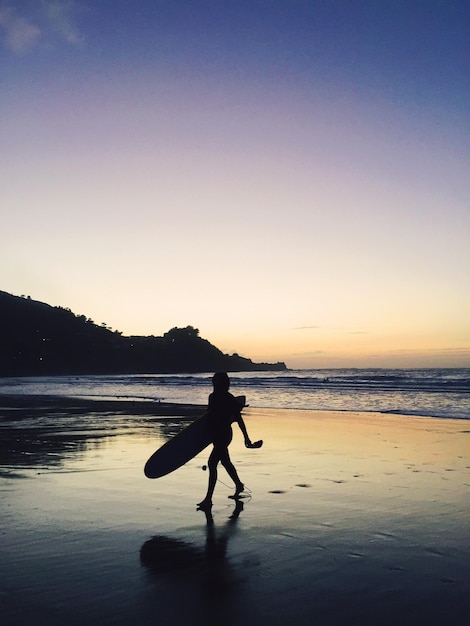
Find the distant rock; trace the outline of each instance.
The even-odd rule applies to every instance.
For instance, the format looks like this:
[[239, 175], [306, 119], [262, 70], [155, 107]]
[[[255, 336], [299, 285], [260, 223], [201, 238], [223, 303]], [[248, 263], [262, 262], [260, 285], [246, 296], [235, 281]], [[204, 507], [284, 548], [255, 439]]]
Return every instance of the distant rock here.
[[103, 325], [98, 325], [84, 315], [76, 315], [70, 309], [56, 307], [24, 297], [19, 297], [0, 291], [0, 376], [21, 376], [99, 374], [180, 373], [198, 373], [219, 371], [281, 371], [287, 369], [285, 363], [256, 363], [237, 354], [227, 355], [199, 335], [198, 329], [188, 326], [184, 328], [173, 328], [161, 337], [126, 336]]

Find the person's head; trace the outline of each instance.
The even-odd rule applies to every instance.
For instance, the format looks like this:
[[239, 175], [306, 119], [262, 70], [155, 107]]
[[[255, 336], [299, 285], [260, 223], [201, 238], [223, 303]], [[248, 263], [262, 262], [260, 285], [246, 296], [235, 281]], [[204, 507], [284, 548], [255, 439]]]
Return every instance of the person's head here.
[[213, 386], [215, 391], [228, 391], [230, 385], [230, 381], [229, 377], [226, 372], [218, 372], [214, 374], [212, 380]]

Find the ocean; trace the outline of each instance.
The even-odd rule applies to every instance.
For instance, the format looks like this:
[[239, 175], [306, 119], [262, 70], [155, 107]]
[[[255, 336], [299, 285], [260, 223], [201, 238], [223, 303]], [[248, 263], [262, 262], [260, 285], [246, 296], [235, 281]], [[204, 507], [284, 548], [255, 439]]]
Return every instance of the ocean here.
[[[246, 395], [248, 404], [253, 407], [264, 408], [301, 409], [378, 412], [446, 418], [470, 419], [470, 368], [436, 369], [327, 369], [293, 370], [278, 372], [239, 372], [230, 374], [232, 383], [231, 390], [235, 395]], [[72, 376], [7, 378], [0, 379], [0, 394], [60, 395], [93, 398], [159, 401], [192, 404], [205, 404], [211, 389], [211, 374], [159, 375]]]

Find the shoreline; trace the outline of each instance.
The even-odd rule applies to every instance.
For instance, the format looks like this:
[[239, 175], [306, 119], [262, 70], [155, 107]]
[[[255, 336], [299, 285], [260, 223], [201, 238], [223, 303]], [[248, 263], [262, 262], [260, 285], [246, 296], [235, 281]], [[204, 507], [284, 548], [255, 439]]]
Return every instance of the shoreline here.
[[192, 417], [205, 409], [204, 405], [192, 404], [183, 404], [164, 402], [142, 399], [133, 400], [125, 399], [107, 399], [76, 396], [37, 394], [0, 394], [0, 411], [29, 410], [53, 412], [62, 412], [66, 409], [75, 414], [91, 412], [96, 413], [103, 412], [120, 414], [125, 413], [162, 416], [174, 416], [178, 415]]
[[[379, 411], [385, 414], [390, 413], [461, 419], [470, 419], [470, 368], [453, 370], [416, 368], [412, 370], [396, 369], [303, 370], [289, 374], [241, 373], [232, 374], [232, 393], [245, 394], [251, 406], [270, 408], [291, 408], [297, 410], [316, 410]], [[93, 399], [164, 402], [206, 406], [208, 396], [211, 391], [210, 375], [172, 375], [49, 377], [34, 377], [27, 379], [0, 379], [0, 394], [55, 394]]]
[[[4, 415], [12, 416], [15, 411], [26, 410], [38, 412], [46, 411], [50, 413], [62, 413], [67, 409], [71, 414], [100, 413], [107, 413], [145, 415], [160, 417], [168, 416], [185, 418], [198, 417], [206, 410], [208, 404], [168, 402], [153, 399], [139, 398], [130, 399], [123, 397], [110, 398], [51, 394], [0, 394], [0, 419]], [[291, 407], [287, 408], [275, 407], [257, 407], [248, 404], [243, 413], [250, 409], [264, 411], [281, 412], [285, 411], [293, 413], [314, 414], [377, 415], [415, 419], [449, 420], [464, 422], [470, 419], [466, 417], [444, 416], [427, 414], [409, 413], [392, 410], [321, 409]]]

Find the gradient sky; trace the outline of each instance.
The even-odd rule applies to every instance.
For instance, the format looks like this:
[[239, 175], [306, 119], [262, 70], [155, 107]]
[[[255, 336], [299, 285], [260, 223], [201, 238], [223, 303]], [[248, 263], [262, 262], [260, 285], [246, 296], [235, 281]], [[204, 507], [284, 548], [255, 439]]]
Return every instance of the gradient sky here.
[[470, 3], [466, 0], [211, 0], [30, 0], [0, 0], [0, 200], [1, 210], [0, 289], [70, 309], [127, 334], [160, 335], [175, 326], [192, 325], [223, 351], [269, 361], [284, 360], [289, 367], [470, 366], [470, 308], [469, 41]]

